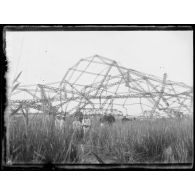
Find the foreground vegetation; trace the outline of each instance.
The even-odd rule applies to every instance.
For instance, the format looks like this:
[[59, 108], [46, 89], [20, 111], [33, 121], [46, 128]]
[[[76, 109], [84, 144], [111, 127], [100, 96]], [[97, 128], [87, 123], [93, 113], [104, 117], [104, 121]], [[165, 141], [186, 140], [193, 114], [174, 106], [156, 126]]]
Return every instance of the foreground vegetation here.
[[85, 135], [83, 143], [84, 152], [81, 148], [77, 141], [75, 140], [72, 128], [72, 118], [68, 119], [63, 129], [56, 128], [52, 120], [44, 120], [43, 116], [38, 115], [31, 117], [28, 122], [22, 116], [12, 117], [9, 127], [9, 139], [10, 143], [9, 158], [12, 163], [45, 163], [45, 162], [60, 163], [129, 163], [181, 163], [192, 162], [193, 150], [193, 124], [192, 119], [179, 120], [175, 119], [157, 119], [153, 121], [146, 120], [140, 121], [134, 121], [123, 123], [119, 120], [111, 126], [100, 127], [98, 120], [94, 119], [91, 130]]

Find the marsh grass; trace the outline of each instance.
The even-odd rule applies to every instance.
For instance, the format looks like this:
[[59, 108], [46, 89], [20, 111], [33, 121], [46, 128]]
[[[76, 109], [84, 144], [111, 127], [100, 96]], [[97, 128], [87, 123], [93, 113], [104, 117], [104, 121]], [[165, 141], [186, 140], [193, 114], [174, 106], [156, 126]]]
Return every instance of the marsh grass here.
[[59, 129], [52, 125], [52, 120], [48, 121], [43, 120], [43, 115], [38, 114], [35, 116], [28, 116], [30, 121], [27, 129], [24, 118], [20, 115], [15, 116], [10, 120], [9, 130], [9, 141], [10, 139], [9, 158], [14, 163], [43, 163], [47, 162], [58, 163], [136, 163], [149, 163], [153, 162], [162, 163], [181, 163], [192, 162], [193, 152], [193, 124], [191, 119], [180, 120], [172, 119], [157, 119], [154, 121], [144, 120], [146, 121], [135, 121], [123, 123], [118, 121], [111, 126], [106, 125], [102, 128], [95, 118], [91, 129], [85, 136], [83, 142], [84, 152], [81, 152], [80, 145], [74, 140], [74, 133], [72, 129], [72, 118], [68, 119], [63, 129]]

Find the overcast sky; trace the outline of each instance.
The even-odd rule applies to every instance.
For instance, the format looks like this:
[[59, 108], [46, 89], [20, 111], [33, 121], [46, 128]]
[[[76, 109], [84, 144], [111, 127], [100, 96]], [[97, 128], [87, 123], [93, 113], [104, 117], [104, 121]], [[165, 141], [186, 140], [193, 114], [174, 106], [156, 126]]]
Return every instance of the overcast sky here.
[[119, 62], [121, 66], [162, 77], [164, 72], [168, 73], [168, 80], [183, 82], [192, 86], [193, 74], [193, 31], [108, 31], [73, 31], [47, 32], [41, 31], [43, 32], [6, 32], [7, 54], [9, 65], [9, 72], [8, 77], [11, 81], [21, 70], [23, 72], [19, 81], [23, 84], [30, 84], [45, 83], [59, 81], [62, 79], [67, 69], [75, 64], [79, 59], [91, 56], [96, 54], [113, 59]]

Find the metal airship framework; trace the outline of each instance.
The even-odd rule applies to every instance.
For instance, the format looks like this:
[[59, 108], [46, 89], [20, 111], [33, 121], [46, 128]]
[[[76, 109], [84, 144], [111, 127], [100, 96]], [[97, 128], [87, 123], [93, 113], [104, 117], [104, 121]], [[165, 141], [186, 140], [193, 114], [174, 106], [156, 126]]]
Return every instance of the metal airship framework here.
[[[95, 54], [94, 56], [82, 59], [81, 59], [73, 66], [69, 68], [61, 81], [53, 83], [31, 85], [27, 86], [23, 85], [19, 86], [15, 92], [8, 99], [8, 108], [9, 106], [12, 114], [24, 110], [33, 110], [33, 112], [38, 111], [44, 113], [53, 113], [57, 115], [72, 114], [79, 109], [88, 115], [110, 113], [114, 115], [130, 115], [142, 118], [176, 117], [192, 115], [193, 101], [193, 89], [192, 87], [180, 82], [174, 82], [167, 79], [167, 74], [165, 73], [162, 78], [147, 74], [128, 68], [120, 66], [118, 62]], [[16, 97], [24, 97], [23, 99]]]

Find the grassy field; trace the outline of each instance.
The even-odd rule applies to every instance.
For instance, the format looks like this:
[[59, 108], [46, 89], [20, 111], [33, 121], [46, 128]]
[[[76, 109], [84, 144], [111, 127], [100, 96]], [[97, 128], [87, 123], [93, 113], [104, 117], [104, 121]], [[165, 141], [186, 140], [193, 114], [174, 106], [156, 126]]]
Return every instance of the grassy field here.
[[192, 119], [179, 120], [175, 119], [157, 119], [153, 121], [146, 120], [129, 122], [123, 123], [118, 121], [111, 126], [107, 126], [101, 127], [98, 121], [94, 119], [91, 130], [84, 136], [83, 146], [83, 150], [75, 138], [72, 128], [72, 119], [68, 119], [63, 129], [59, 129], [53, 124], [52, 120], [44, 120], [44, 117], [40, 115], [35, 116], [30, 118], [28, 122], [22, 116], [12, 117], [8, 130], [10, 147], [9, 153], [9, 160], [14, 163], [43, 163], [47, 162], [58, 163], [112, 163], [161, 163], [181, 163], [192, 162], [193, 156], [193, 123]]

